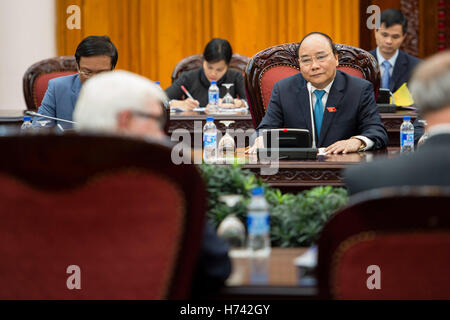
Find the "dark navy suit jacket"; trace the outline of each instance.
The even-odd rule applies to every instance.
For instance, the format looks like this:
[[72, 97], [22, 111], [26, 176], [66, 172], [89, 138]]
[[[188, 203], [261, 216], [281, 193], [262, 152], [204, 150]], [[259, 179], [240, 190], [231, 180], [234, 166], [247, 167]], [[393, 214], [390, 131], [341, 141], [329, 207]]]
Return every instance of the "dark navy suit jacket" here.
[[[393, 71], [390, 81], [390, 91], [393, 92], [397, 91], [403, 83], [408, 82], [414, 69], [422, 60], [419, 59], [406, 53], [401, 50], [400, 49]], [[416, 144], [424, 132], [424, 126], [417, 120], [421, 120], [418, 117], [414, 123], [415, 131], [414, 137]], [[369, 52], [377, 59], [376, 49]]]
[[373, 189], [384, 187], [433, 185], [442, 186], [450, 186], [450, 146], [450, 132], [429, 137], [424, 144], [419, 147], [418, 150], [411, 154], [401, 155], [397, 157], [350, 167], [344, 170], [344, 180], [348, 189], [351, 194]]
[[[390, 79], [390, 88], [391, 92], [397, 91], [406, 81], [406, 84], [409, 80], [413, 70], [421, 61], [421, 60], [404, 52], [401, 50], [399, 50], [399, 53], [393, 69], [392, 75]], [[376, 49], [369, 52], [377, 59]]]
[[[326, 147], [339, 140], [344, 140], [357, 135], [361, 135], [371, 139], [374, 143], [373, 149], [379, 149], [385, 147], [388, 141], [387, 133], [379, 115], [374, 97], [373, 85], [368, 81], [347, 74], [338, 70], [330, 90], [325, 108], [320, 137], [316, 137], [316, 147]], [[257, 129], [292, 128], [307, 129], [312, 132], [309, 96], [307, 88], [307, 82], [300, 73], [275, 83], [266, 113]]]

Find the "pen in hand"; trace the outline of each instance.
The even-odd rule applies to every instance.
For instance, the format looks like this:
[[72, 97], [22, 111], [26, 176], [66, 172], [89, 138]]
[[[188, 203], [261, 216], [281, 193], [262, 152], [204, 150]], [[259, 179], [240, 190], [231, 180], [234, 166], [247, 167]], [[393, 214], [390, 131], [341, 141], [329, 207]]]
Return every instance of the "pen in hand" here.
[[195, 100], [192, 96], [182, 84], [181, 87], [181, 88], [183, 91], [190, 99]]

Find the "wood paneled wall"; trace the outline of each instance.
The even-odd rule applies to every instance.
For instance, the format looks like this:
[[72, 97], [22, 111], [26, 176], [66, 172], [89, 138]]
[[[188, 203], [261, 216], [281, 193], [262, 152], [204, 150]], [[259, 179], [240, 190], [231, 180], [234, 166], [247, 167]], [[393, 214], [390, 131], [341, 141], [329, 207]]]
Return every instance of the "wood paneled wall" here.
[[[109, 35], [119, 50], [119, 58], [117, 68], [129, 70], [143, 75], [153, 80], [160, 80], [163, 89], [170, 85], [170, 76], [176, 63], [186, 56], [203, 52], [204, 46], [212, 37], [221, 37], [230, 41], [234, 52], [251, 57], [262, 49], [282, 43], [299, 41], [307, 32], [320, 31], [329, 34], [335, 42], [359, 46], [359, 0], [216, 0], [57, 0], [58, 32], [58, 55], [73, 55], [79, 42], [88, 35]], [[69, 30], [66, 26], [66, 19], [70, 16], [66, 12], [68, 6], [76, 4], [81, 8], [81, 29]]]

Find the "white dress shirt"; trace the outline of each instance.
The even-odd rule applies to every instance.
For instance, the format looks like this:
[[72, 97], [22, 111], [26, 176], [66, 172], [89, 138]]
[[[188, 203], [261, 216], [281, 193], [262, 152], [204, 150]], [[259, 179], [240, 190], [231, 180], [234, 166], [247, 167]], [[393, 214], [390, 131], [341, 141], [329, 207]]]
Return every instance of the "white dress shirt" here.
[[[376, 49], [377, 58], [380, 69], [380, 74], [382, 78], [384, 73], [385, 72], [383, 62], [386, 60], [381, 54], [378, 47]], [[387, 61], [390, 63], [391, 67], [389, 71], [390, 73], [390, 77], [392, 77], [393, 70], [399, 53], [399, 50], [397, 49], [394, 55], [389, 59]]]

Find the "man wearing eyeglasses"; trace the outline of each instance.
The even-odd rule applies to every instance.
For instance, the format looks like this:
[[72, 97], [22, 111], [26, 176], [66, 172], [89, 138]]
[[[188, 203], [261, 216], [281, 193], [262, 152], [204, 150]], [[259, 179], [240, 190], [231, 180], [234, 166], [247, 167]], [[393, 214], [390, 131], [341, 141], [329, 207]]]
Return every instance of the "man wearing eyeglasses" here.
[[[346, 153], [383, 148], [387, 145], [388, 139], [387, 133], [379, 115], [375, 101], [373, 85], [368, 81], [347, 74], [336, 69], [339, 64], [337, 50], [329, 36], [318, 32], [314, 32], [305, 36], [299, 46], [299, 63], [301, 73], [284, 79], [275, 83], [265, 116], [258, 127], [258, 132], [263, 129], [289, 128], [308, 129], [311, 134], [311, 144], [319, 148], [325, 148], [325, 153]], [[248, 152], [253, 153], [259, 148], [263, 148], [263, 137], [259, 135]]]
[[[118, 58], [118, 53], [115, 46], [107, 36], [89, 36], [81, 41], [76, 50], [75, 55], [78, 70], [77, 74], [56, 78], [49, 81], [47, 90], [38, 111], [38, 113], [48, 116], [62, 119], [72, 121], [72, 116], [77, 99], [82, 85], [91, 77], [99, 73], [113, 70], [116, 65]], [[72, 125], [68, 122], [56, 121], [65, 129], [71, 129]], [[33, 120], [33, 125], [38, 126], [40, 121], [50, 120], [42, 117], [38, 117]], [[45, 125], [50, 127], [56, 125], [55, 120], [51, 120]]]
[[[86, 83], [81, 90], [74, 112], [75, 127], [77, 131], [81, 131], [93, 133], [108, 133], [129, 137], [164, 141], [171, 143], [164, 131], [166, 119], [166, 110], [164, 106], [168, 99], [162, 88], [144, 77], [127, 71], [119, 70], [98, 75]], [[203, 246], [198, 261], [193, 286], [193, 295], [213, 293], [221, 287], [231, 272], [231, 262], [228, 256], [228, 245], [216, 235], [215, 229], [207, 222], [203, 231]]]

